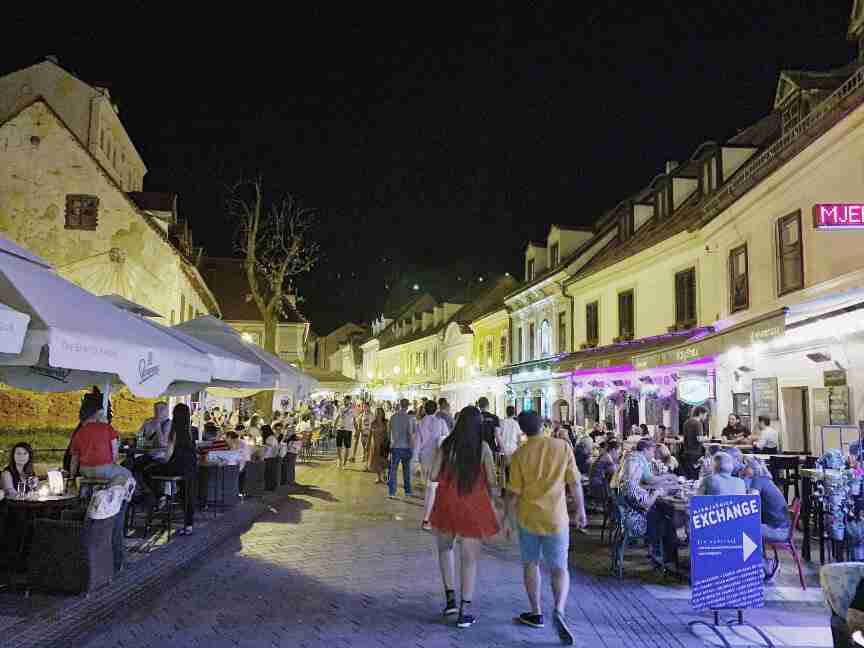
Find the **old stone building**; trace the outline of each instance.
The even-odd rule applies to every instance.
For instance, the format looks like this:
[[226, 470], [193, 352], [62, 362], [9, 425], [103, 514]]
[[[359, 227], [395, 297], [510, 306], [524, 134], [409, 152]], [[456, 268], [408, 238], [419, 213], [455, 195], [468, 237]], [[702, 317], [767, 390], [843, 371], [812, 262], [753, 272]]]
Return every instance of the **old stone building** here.
[[175, 197], [141, 192], [146, 169], [123, 125], [107, 90], [90, 86], [50, 60], [2, 77], [0, 86], [0, 233], [51, 262], [63, 276], [95, 294], [117, 293], [162, 315], [166, 323], [182, 321], [201, 313], [219, 314], [219, 306], [195, 266], [195, 252], [187, 227], [178, 219]]

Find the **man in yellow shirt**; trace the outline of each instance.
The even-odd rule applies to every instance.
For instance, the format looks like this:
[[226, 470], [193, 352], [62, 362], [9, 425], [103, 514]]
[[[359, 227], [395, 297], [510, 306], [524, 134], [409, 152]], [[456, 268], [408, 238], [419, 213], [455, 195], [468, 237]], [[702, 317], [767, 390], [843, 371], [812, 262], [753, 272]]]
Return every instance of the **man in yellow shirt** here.
[[565, 610], [570, 584], [568, 564], [569, 538], [569, 519], [566, 500], [566, 489], [568, 485], [576, 503], [578, 524], [584, 528], [587, 524], [580, 475], [572, 448], [566, 441], [541, 435], [542, 421], [535, 412], [525, 411], [518, 416], [519, 424], [528, 441], [512, 455], [509, 490], [512, 495], [508, 508], [508, 517], [512, 520], [514, 511], [519, 538], [525, 586], [532, 612], [522, 613], [517, 620], [526, 625], [538, 628], [544, 627], [541, 603], [541, 583], [540, 562], [541, 556], [550, 569], [555, 606], [554, 619], [556, 629], [564, 645], [574, 645], [574, 637], [567, 624]]

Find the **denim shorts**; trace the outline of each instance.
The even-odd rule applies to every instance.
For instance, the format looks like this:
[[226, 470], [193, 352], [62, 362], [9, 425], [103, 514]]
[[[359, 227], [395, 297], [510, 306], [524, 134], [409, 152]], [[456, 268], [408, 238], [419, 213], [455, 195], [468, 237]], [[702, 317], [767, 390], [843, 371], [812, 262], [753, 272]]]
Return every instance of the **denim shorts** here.
[[567, 569], [568, 565], [569, 539], [569, 528], [565, 528], [556, 534], [546, 535], [535, 534], [525, 529], [519, 524], [519, 539], [522, 562], [540, 562], [542, 553], [543, 560], [550, 569]]

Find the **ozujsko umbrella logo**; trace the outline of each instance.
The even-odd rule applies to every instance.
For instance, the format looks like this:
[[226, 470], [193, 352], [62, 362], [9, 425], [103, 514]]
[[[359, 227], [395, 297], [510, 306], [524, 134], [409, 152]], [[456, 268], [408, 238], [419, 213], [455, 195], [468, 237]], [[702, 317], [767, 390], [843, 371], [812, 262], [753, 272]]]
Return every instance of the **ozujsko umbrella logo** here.
[[139, 384], [143, 384], [155, 376], [159, 374], [160, 369], [159, 365], [154, 363], [153, 355], [152, 351], [147, 353], [146, 357], [139, 360], [138, 366]]

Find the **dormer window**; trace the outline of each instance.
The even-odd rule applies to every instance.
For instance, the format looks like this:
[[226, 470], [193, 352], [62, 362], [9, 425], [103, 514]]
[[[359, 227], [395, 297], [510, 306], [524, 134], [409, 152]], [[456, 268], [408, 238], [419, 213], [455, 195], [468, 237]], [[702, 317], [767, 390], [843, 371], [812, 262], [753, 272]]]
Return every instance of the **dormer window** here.
[[618, 230], [619, 241], [622, 242], [626, 241], [631, 238], [634, 232], [634, 218], [632, 209], [630, 209], [620, 216]]
[[535, 277], [535, 261], [532, 257], [532, 259], [528, 259], [526, 269], [526, 281], [533, 281]]
[[655, 217], [659, 220], [665, 219], [672, 213], [672, 208], [671, 183], [663, 183], [655, 194]]
[[553, 243], [550, 248], [550, 267], [553, 268], [558, 266], [560, 260], [559, 243]]
[[721, 175], [721, 169], [717, 155], [713, 155], [703, 160], [700, 173], [700, 190], [703, 195], [709, 195], [715, 191], [719, 186], [722, 180]]

